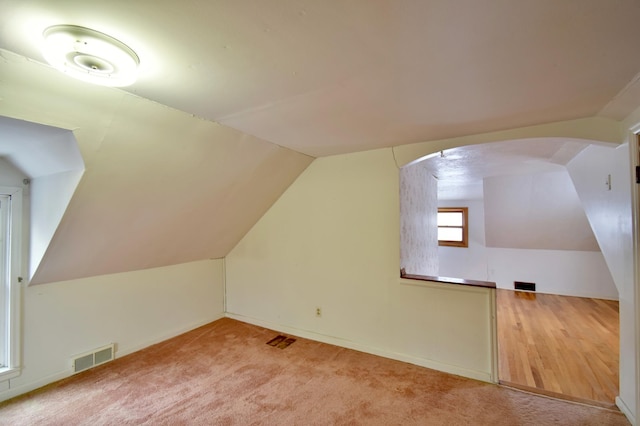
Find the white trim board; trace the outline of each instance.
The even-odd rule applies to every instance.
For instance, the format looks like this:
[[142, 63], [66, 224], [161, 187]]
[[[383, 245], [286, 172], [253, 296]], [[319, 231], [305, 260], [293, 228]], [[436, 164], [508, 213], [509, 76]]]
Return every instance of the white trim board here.
[[261, 320], [247, 316], [230, 313], [226, 313], [226, 317], [279, 332], [293, 335], [311, 340], [329, 344], [370, 354], [408, 363], [443, 372], [473, 379], [489, 383], [494, 383], [490, 373], [466, 369], [458, 366], [450, 365], [427, 359], [399, 353], [383, 350], [363, 344], [331, 336]]

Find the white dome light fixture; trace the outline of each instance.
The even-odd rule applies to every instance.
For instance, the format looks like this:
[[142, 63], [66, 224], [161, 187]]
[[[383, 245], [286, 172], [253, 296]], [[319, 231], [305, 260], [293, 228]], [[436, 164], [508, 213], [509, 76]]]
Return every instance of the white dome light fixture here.
[[71, 25], [58, 25], [47, 28], [43, 33], [44, 41], [43, 54], [45, 58], [51, 65], [70, 76], [90, 83], [107, 86], [120, 87], [131, 85], [136, 80], [139, 58], [133, 50], [123, 43], [103, 33], [83, 27]]

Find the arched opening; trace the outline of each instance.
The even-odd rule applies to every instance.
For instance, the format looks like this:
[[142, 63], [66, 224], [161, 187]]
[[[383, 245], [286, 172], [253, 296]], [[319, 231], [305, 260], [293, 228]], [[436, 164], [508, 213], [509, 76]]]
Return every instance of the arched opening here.
[[[602, 217], [607, 216], [611, 221], [611, 203], [615, 202], [620, 216], [631, 218], [628, 171], [628, 147], [570, 138], [535, 138], [457, 147], [436, 152], [401, 169], [401, 182], [406, 188], [414, 185], [409, 204], [401, 188], [402, 234], [401, 264], [408, 273], [494, 281], [498, 288], [499, 379], [508, 384], [544, 393], [612, 407], [618, 392], [618, 297], [628, 297], [620, 288], [625, 286], [617, 271], [629, 266], [618, 261], [618, 245]], [[437, 207], [467, 207], [469, 211], [469, 247], [439, 247], [434, 229]], [[417, 244], [415, 234], [407, 240], [406, 234], [416, 229], [416, 221], [429, 230]], [[536, 283], [536, 291], [516, 291], [517, 283]], [[414, 217], [422, 210], [430, 216], [420, 222]], [[423, 195], [419, 208], [415, 208], [417, 193]], [[407, 226], [407, 217], [413, 217], [413, 226]], [[412, 247], [419, 247], [422, 251], [417, 256]], [[425, 256], [428, 262], [414, 263]], [[595, 318], [595, 323], [586, 321]]]

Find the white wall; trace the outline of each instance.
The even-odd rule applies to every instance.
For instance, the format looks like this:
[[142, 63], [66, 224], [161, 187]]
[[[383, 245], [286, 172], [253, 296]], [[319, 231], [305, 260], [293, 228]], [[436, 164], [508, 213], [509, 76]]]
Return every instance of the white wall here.
[[27, 176], [22, 172], [16, 168], [12, 162], [8, 161], [4, 158], [0, 156], [0, 186], [4, 186], [23, 187], [23, 181]]
[[220, 318], [224, 316], [224, 273], [223, 260], [206, 260], [197, 262], [158, 268], [27, 287], [23, 290], [23, 371], [20, 377], [0, 383], [0, 400], [6, 399], [71, 375], [71, 357], [110, 343], [116, 343], [116, 357], [122, 356]]
[[536, 292], [544, 293], [618, 300], [618, 293], [601, 251], [553, 250], [540, 250], [486, 247], [484, 242], [485, 228], [485, 217], [484, 202], [480, 200], [449, 200], [438, 203], [441, 207], [469, 206], [469, 248], [439, 247], [440, 270], [438, 275], [495, 282], [498, 288], [514, 290], [514, 281], [536, 282]]
[[[226, 258], [227, 310], [231, 317], [290, 333], [484, 380], [491, 381], [493, 372], [491, 312], [492, 296], [489, 289], [452, 285], [413, 282], [399, 279], [399, 172], [390, 149], [378, 150], [316, 159], [232, 251]], [[321, 307], [322, 317], [315, 317], [315, 307]]]
[[[570, 174], [619, 292], [620, 308], [620, 401], [626, 406], [625, 412], [636, 413], [636, 381], [635, 349], [636, 335], [634, 329], [635, 320], [634, 291], [635, 280], [634, 275], [633, 237], [631, 201], [629, 150], [628, 143], [615, 148], [600, 146], [592, 146], [582, 152], [567, 165]], [[605, 184], [608, 175], [611, 175], [611, 191]]]
[[438, 190], [437, 181], [422, 164], [418, 163], [413, 165], [406, 166], [400, 170], [400, 230], [401, 234], [400, 265], [407, 274], [434, 276], [438, 275], [438, 248], [437, 225]]
[[30, 226], [29, 231], [29, 278], [33, 277], [47, 249], [83, 174], [83, 169], [62, 172], [50, 175], [39, 176], [31, 180], [30, 187], [30, 203], [31, 207], [29, 217]]
[[483, 187], [485, 206], [486, 247], [493, 247], [544, 250], [600, 251], [598, 245], [570, 177], [565, 168], [558, 171], [520, 175], [494, 176], [484, 178]]
[[[0, 155], [6, 155], [7, 162], [0, 164], [0, 169], [18, 169], [23, 177], [31, 180], [25, 199], [30, 200], [31, 208], [26, 211], [25, 220], [29, 244], [25, 246], [28, 254], [25, 258], [25, 263], [28, 267], [28, 280], [33, 277], [63, 216], [84, 171], [84, 163], [72, 131], [0, 116], [0, 131], [3, 135], [0, 145]], [[13, 186], [23, 186], [21, 180]]]
[[441, 246], [438, 249], [439, 267], [439, 276], [461, 278], [475, 280], [488, 281], [487, 256], [485, 241], [484, 212], [484, 207], [483, 200], [448, 200], [438, 202], [439, 207], [468, 207], [468, 248]]
[[497, 288], [514, 289], [514, 281], [536, 282], [536, 292], [572, 296], [618, 300], [619, 295], [608, 269], [601, 252], [558, 250], [538, 250], [487, 248], [488, 280], [496, 282]]

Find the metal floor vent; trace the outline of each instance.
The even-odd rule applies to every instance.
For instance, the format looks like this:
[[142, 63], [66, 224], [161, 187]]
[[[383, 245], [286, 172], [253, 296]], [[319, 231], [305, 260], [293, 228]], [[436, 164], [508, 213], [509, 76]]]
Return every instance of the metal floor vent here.
[[536, 291], [536, 284], [532, 282], [514, 281], [514, 290]]
[[115, 344], [111, 344], [96, 349], [90, 352], [78, 356], [72, 359], [72, 367], [74, 374], [110, 361], [114, 360], [114, 352]]
[[268, 345], [279, 348], [279, 349], [283, 349], [287, 347], [296, 341], [296, 339], [294, 338], [286, 338], [288, 337], [281, 335], [279, 335], [267, 342]]

